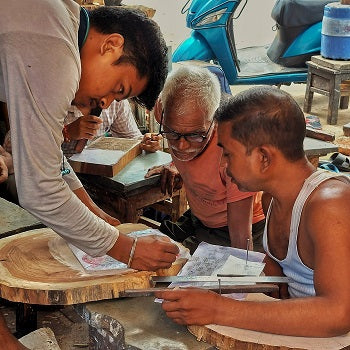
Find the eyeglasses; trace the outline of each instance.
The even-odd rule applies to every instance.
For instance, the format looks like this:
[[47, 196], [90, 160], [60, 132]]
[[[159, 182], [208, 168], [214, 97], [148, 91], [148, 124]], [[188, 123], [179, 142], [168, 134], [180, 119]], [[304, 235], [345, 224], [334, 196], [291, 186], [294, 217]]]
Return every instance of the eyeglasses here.
[[173, 131], [174, 130], [168, 132], [160, 129], [162, 129], [162, 124], [164, 116], [164, 111], [162, 111], [162, 114], [160, 123], [159, 132], [162, 136], [168, 140], [175, 141], [179, 140], [183, 136], [185, 140], [189, 142], [196, 143], [201, 143], [206, 139], [207, 139], [209, 132], [214, 122], [214, 118], [212, 121], [208, 129], [205, 133], [206, 134], [194, 133], [185, 133], [187, 134], [180, 133]]

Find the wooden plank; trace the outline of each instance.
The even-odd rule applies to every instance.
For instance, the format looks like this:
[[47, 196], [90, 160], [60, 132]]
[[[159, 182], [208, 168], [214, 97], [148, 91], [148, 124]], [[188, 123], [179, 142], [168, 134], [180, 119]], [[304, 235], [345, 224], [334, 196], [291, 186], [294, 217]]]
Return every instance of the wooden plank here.
[[319, 76], [315, 74], [314, 74], [312, 78], [312, 84], [311, 84], [313, 88], [321, 89], [321, 90], [325, 91], [329, 91], [330, 87], [330, 79], [328, 79], [324, 77]]
[[158, 151], [154, 153], [148, 153], [144, 152], [138, 156], [131, 162], [119, 173], [114, 177], [113, 176], [112, 180], [121, 185], [123, 192], [129, 192], [138, 188], [145, 186], [151, 185], [157, 183], [160, 179], [160, 175], [153, 176], [146, 179], [145, 176], [149, 168], [166, 164], [170, 163], [172, 159], [170, 154], [162, 151]]
[[44, 227], [44, 225], [27, 211], [19, 206], [0, 197], [0, 238], [11, 236], [11, 235], [29, 230], [37, 228]]
[[304, 147], [305, 153], [308, 157], [313, 156], [324, 156], [328, 154], [329, 153], [336, 152], [338, 149], [337, 145], [327, 142], [319, 140], [314, 139], [307, 136], [304, 140]]
[[343, 126], [343, 130], [344, 136], [345, 136], [349, 137], [350, 135], [350, 123], [348, 123]]
[[141, 153], [140, 142], [139, 140], [109, 137], [100, 137], [89, 145], [80, 153], [75, 154], [68, 160], [75, 172], [96, 175], [100, 175], [109, 177], [113, 177], [135, 158]]
[[[205, 326], [189, 326], [188, 329], [199, 340], [205, 341], [219, 349], [259, 350], [330, 350], [349, 349], [350, 345], [350, 332], [345, 336], [334, 337], [330, 338], [315, 338], [301, 337], [285, 336], [241, 329], [230, 327], [214, 325], [209, 325]], [[256, 294], [249, 294], [246, 299], [250, 301], [256, 301], [273, 302], [277, 300], [258, 293]]]
[[335, 135], [325, 131], [321, 130], [314, 129], [310, 127], [306, 127], [306, 136], [316, 139], [324, 141], [329, 141], [331, 142], [335, 140]]
[[170, 163], [172, 159], [170, 154], [162, 151], [158, 151], [154, 153], [149, 153], [143, 152], [134, 159], [121, 170], [118, 174], [113, 177], [96, 176], [81, 174], [79, 174], [79, 178], [83, 181], [84, 185], [88, 185], [97, 186], [108, 190], [116, 194], [121, 194], [125, 195], [137, 189], [147, 188], [147, 186], [155, 186], [160, 180], [160, 175], [156, 175], [149, 178], [145, 178], [148, 169], [154, 166], [158, 166]]
[[26, 335], [19, 339], [20, 343], [21, 343], [29, 349], [52, 350], [60, 350], [60, 348], [53, 332], [50, 328], [40, 328]]
[[[73, 254], [64, 240], [49, 228], [29, 231], [12, 236], [0, 240], [0, 293], [1, 297], [11, 301], [34, 304], [49, 305], [66, 305], [119, 297], [119, 292], [126, 289], [149, 288], [153, 285], [149, 279], [155, 272], [139, 271], [123, 275], [101, 276], [94, 274], [87, 274]], [[185, 261], [175, 263], [169, 270], [162, 270], [158, 273], [162, 275], [173, 272], [177, 273]], [[129, 226], [125, 230], [139, 230], [141, 226]], [[123, 231], [122, 224], [119, 231]]]
[[349, 70], [350, 72], [350, 61], [341, 60], [337, 60], [327, 59], [325, 58], [320, 55], [316, 55], [311, 57], [311, 61], [321, 66], [336, 70], [343, 71], [345, 71]]
[[336, 138], [337, 139], [333, 142], [337, 145], [338, 149], [339, 152], [344, 154], [350, 156], [350, 137], [344, 136], [340, 136]]

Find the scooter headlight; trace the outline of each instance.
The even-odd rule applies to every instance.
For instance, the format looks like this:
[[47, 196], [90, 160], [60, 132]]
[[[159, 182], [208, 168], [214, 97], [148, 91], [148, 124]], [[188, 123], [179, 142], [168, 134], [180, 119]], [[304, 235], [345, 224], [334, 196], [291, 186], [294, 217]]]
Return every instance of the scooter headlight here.
[[227, 10], [226, 8], [219, 10], [209, 14], [206, 16], [196, 24], [196, 28], [198, 26], [201, 26], [213, 23], [219, 20]]

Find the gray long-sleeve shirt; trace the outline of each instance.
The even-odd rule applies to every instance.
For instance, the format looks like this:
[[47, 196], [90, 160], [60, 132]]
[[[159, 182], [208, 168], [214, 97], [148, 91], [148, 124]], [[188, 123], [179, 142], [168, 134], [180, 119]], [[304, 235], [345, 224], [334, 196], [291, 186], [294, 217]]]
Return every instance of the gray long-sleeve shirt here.
[[64, 118], [78, 88], [81, 71], [77, 35], [79, 24], [79, 6], [71, 0], [13, 0], [9, 1], [0, 0], [1, 13], [0, 26], [0, 101], [7, 102], [11, 127], [12, 149], [17, 186], [20, 203], [35, 216], [67, 240], [91, 255], [103, 255], [113, 246], [118, 237], [119, 231], [93, 214], [75, 195], [71, 190], [81, 186], [73, 171], [65, 182], [61, 174], [62, 158], [61, 144], [63, 140], [62, 131]]

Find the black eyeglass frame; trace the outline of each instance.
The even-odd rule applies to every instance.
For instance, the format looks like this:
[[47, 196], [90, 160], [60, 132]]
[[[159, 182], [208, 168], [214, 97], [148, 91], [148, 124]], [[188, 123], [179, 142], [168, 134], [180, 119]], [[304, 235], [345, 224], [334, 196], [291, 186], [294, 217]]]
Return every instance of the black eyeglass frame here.
[[[182, 136], [188, 142], [202, 143], [204, 140], [208, 138], [209, 131], [210, 131], [212, 126], [214, 123], [214, 117], [208, 129], [205, 133], [204, 135], [197, 133], [189, 133], [185, 134], [174, 131], [173, 130], [168, 132], [164, 131], [161, 130], [164, 116], [164, 109], [162, 112], [159, 128], [159, 130], [158, 134], [160, 134], [165, 138], [168, 140], [173, 141], [178, 141]], [[167, 134], [171, 134], [175, 136], [176, 134], [176, 138], [167, 138]], [[188, 137], [197, 137], [198, 139], [199, 140], [188, 139]]]

